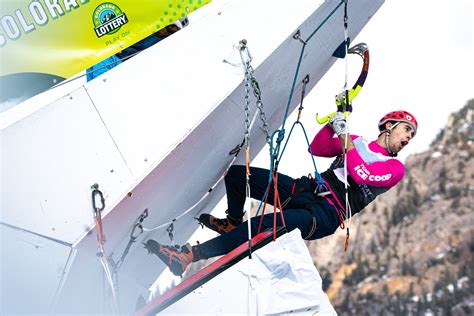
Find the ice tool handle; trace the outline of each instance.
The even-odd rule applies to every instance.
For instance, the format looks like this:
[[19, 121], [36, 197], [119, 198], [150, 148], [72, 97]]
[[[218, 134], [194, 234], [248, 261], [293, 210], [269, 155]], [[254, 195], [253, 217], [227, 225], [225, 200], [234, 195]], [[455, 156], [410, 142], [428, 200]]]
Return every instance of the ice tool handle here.
[[[348, 49], [348, 54], [357, 54], [363, 58], [363, 64], [361, 72], [356, 82], [348, 93], [345, 91], [335, 96], [335, 100], [338, 110], [328, 115], [321, 118], [320, 119], [316, 113], [316, 120], [319, 124], [323, 124], [329, 121], [330, 118], [337, 112], [344, 112], [344, 117], [347, 117], [352, 111], [351, 104], [354, 98], [358, 95], [364, 84], [366, 80], [368, 74], [369, 66], [369, 53], [368, 46], [364, 43], [360, 43]], [[342, 110], [344, 105], [347, 105], [346, 111]]]

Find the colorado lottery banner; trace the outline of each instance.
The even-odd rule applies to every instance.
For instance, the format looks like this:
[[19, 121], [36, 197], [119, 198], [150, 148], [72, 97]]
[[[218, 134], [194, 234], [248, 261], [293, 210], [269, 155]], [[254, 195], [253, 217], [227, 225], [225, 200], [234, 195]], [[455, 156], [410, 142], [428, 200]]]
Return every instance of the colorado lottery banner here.
[[65, 79], [69, 78], [155, 32], [177, 21], [212, 0], [49, 0], [1, 0], [0, 9], [0, 103], [12, 101], [16, 98], [24, 99], [47, 89]]

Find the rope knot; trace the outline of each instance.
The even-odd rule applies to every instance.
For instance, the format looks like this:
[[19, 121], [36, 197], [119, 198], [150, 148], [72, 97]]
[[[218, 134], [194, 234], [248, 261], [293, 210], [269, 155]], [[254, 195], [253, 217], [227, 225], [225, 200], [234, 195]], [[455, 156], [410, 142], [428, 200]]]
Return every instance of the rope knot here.
[[279, 130], [278, 129], [277, 141], [276, 139], [277, 143], [281, 143], [283, 141], [285, 134], [285, 130], [283, 129]]

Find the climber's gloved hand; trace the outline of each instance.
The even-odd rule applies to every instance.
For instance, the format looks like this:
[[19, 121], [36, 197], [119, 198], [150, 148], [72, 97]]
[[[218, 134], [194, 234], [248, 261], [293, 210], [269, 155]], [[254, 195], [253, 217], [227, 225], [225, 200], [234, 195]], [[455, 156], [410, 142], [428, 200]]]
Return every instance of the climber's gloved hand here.
[[339, 136], [342, 134], [344, 134], [348, 133], [348, 127], [345, 119], [343, 113], [339, 112], [337, 112], [330, 118], [329, 122], [335, 133]]
[[346, 91], [343, 91], [337, 95], [336, 96], [337, 111], [340, 112], [353, 112], [352, 105], [349, 101], [349, 103], [346, 102]]
[[337, 105], [337, 111], [340, 112], [344, 112], [344, 108], [345, 110], [345, 112], [351, 112], [352, 114], [353, 108], [352, 110], [352, 105], [350, 104], [345, 106], [341, 105]]

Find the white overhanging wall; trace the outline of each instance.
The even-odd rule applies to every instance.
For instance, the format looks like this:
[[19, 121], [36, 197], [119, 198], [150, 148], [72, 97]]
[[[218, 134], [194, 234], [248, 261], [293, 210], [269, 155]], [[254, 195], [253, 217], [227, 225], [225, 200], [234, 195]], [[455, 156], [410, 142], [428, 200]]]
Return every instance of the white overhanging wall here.
[[[103, 270], [96, 255], [97, 245], [91, 198], [91, 185], [97, 183], [105, 198], [103, 224], [106, 240], [105, 249], [114, 261], [118, 261], [130, 239], [130, 232], [138, 217], [148, 208], [149, 215], [142, 224], [149, 228], [169, 223], [201, 198], [217, 181], [233, 158], [229, 152], [242, 142], [244, 130], [242, 67], [222, 61], [239, 62], [240, 58], [234, 47], [245, 38], [253, 58], [252, 64], [261, 88], [270, 131], [274, 131], [282, 123], [302, 44], [292, 36], [299, 29], [304, 40], [318, 28], [306, 46], [297, 78], [296, 92], [301, 88], [301, 80], [310, 74], [309, 91], [336, 60], [331, 55], [343, 40], [343, 6], [341, 1], [331, 0], [320, 4], [310, 0], [286, 1], [256, 0], [214, 1], [191, 15], [189, 26], [96, 79], [48, 104], [32, 104], [31, 108], [38, 109], [17, 119], [15, 113], [29, 111], [20, 105], [2, 114], [1, 195], [1, 272], [2, 312], [74, 311], [90, 313], [110, 308], [104, 296]], [[145, 293], [163, 268], [156, 258], [147, 254], [139, 243], [150, 237], [169, 243], [166, 225], [162, 229], [141, 234], [130, 250], [118, 272], [121, 311], [133, 311], [139, 295]], [[204, 211], [210, 211], [223, 195], [222, 183], [202, 203], [174, 223], [174, 243], [184, 243], [197, 227], [193, 217]], [[349, 1], [349, 35], [352, 40], [381, 5], [383, 0]], [[254, 155], [266, 144], [263, 134], [256, 126], [251, 133], [251, 147]], [[298, 96], [290, 101], [290, 110], [296, 108]], [[23, 304], [26, 296], [30, 304]], [[237, 162], [243, 162], [242, 153]]]

